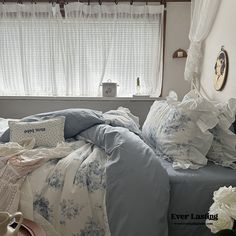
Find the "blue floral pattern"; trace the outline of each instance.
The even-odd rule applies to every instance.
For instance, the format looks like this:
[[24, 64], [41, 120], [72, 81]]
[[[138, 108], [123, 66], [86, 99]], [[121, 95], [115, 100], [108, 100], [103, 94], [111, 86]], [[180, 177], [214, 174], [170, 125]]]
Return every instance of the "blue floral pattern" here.
[[152, 106], [142, 128], [142, 134], [145, 140], [154, 150], [159, 156], [174, 162], [174, 168], [198, 168], [207, 164], [206, 155], [210, 147], [212, 140], [212, 135], [208, 130], [215, 121], [211, 122], [207, 122], [211, 117], [215, 117], [213, 113], [208, 114], [208, 110], [204, 111], [203, 106], [198, 111], [197, 102], [192, 101], [180, 102], [156, 101]]
[[74, 182], [75, 185], [82, 185], [87, 186], [87, 187], [90, 192], [94, 192], [99, 189], [105, 189], [106, 185], [105, 181], [105, 167], [100, 165], [99, 161], [95, 160], [97, 161], [92, 162], [87, 165], [83, 165], [80, 169], [77, 170], [75, 175]]
[[93, 218], [89, 218], [87, 222], [86, 223], [85, 227], [80, 232], [80, 236], [104, 236], [105, 234], [104, 230], [99, 226], [100, 225], [96, 223]]
[[70, 220], [79, 216], [80, 212], [82, 208], [82, 207], [79, 206], [79, 204], [77, 204], [71, 199], [63, 199], [61, 203], [60, 204], [61, 219], [60, 224], [65, 224], [66, 220]]
[[52, 215], [52, 209], [50, 208], [50, 204], [48, 199], [47, 199], [41, 195], [40, 194], [36, 194], [35, 196], [35, 200], [34, 201], [33, 206], [35, 210], [36, 211], [46, 219], [49, 220], [50, 218], [51, 213]]
[[[46, 163], [42, 168], [44, 174], [44, 178], [41, 178], [42, 172], [37, 171], [28, 176], [29, 182], [33, 185], [36, 179], [40, 179], [39, 184], [44, 186], [35, 186], [32, 188], [34, 201], [33, 206], [34, 213], [39, 215], [46, 220], [48, 225], [47, 228], [53, 230], [46, 233], [49, 235], [55, 235], [56, 231], [58, 235], [75, 236], [109, 236], [110, 234], [106, 213], [105, 197], [106, 179], [105, 165], [108, 158], [105, 152], [92, 144], [89, 144], [83, 141], [78, 141], [73, 145], [78, 148], [72, 153], [58, 162], [54, 162]], [[45, 221], [41, 222], [38, 216], [39, 224], [45, 225]]]
[[52, 188], [57, 189], [61, 189], [63, 186], [64, 182], [63, 178], [63, 174], [59, 171], [61, 170], [56, 169], [50, 177], [48, 177], [46, 181], [47, 181], [49, 187], [50, 186]]
[[189, 121], [190, 123], [191, 121], [190, 117], [189, 117], [185, 114], [176, 109], [172, 108], [167, 119], [163, 120], [163, 122], [161, 125], [162, 128], [164, 133], [167, 135], [171, 135], [175, 132], [180, 132], [185, 130], [188, 125]]

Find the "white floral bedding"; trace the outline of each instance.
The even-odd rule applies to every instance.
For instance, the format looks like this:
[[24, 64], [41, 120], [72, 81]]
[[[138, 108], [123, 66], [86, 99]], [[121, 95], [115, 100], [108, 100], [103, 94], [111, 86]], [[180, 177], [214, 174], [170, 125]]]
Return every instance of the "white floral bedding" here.
[[[68, 109], [60, 111], [39, 114], [24, 118], [23, 121], [33, 122], [45, 117], [65, 116], [64, 137], [80, 139], [73, 142], [74, 148], [59, 160], [50, 160], [27, 176], [21, 188], [19, 210], [23, 212], [24, 217], [31, 219], [43, 226], [48, 236], [145, 236], [168, 236], [167, 217], [167, 212], [169, 200], [169, 180], [166, 172], [150, 147], [146, 145], [140, 137], [129, 130], [130, 124], [111, 122], [105, 118], [101, 112], [85, 109]], [[0, 142], [7, 145], [11, 132], [8, 128], [0, 137]]]
[[94, 145], [83, 141], [77, 141], [73, 143], [75, 151], [66, 157], [60, 160], [51, 160], [35, 171], [28, 176], [21, 190], [20, 210], [23, 212], [24, 216], [35, 221], [43, 226], [48, 236], [86, 236], [90, 235], [103, 236], [110, 235], [109, 229], [107, 221], [105, 202], [105, 189], [106, 185], [105, 176], [105, 164], [108, 156], [100, 149]]

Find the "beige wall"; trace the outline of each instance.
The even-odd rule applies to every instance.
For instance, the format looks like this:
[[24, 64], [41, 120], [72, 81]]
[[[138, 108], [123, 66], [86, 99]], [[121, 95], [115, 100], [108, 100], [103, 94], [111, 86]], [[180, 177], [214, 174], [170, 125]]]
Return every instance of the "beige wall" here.
[[[206, 40], [205, 45], [205, 52], [203, 62], [201, 81], [201, 85], [203, 89], [206, 93], [209, 98], [213, 100], [225, 101], [232, 97], [236, 98], [236, 32], [235, 28], [236, 16], [236, 0], [222, 0], [217, 16], [212, 29], [209, 35]], [[218, 54], [222, 45], [224, 45], [225, 50], [228, 52], [229, 61], [229, 65], [228, 78], [224, 88], [222, 91], [218, 91], [214, 90], [213, 83], [214, 65]]]
[[181, 98], [188, 92], [190, 88], [190, 84], [184, 80], [184, 71], [186, 60], [185, 58], [175, 59], [172, 58], [172, 54], [176, 49], [181, 48], [187, 50], [189, 46], [189, 41], [188, 37], [190, 25], [191, 3], [189, 2], [171, 2], [167, 4], [167, 11], [166, 34], [166, 46], [165, 51], [164, 72], [163, 91], [162, 96], [165, 97], [167, 96], [170, 90], [175, 90], [180, 98]]

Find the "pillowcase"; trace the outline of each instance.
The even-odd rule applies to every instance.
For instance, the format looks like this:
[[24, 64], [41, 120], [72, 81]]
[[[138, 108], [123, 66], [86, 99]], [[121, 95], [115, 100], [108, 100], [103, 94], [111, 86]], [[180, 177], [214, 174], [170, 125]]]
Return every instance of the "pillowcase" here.
[[23, 140], [34, 138], [35, 140], [35, 146], [39, 146], [54, 147], [59, 143], [64, 141], [64, 129], [65, 117], [58, 117], [56, 118], [34, 122], [10, 121], [9, 120], [10, 136], [10, 141], [19, 143]]
[[218, 113], [217, 109], [209, 102], [205, 98], [200, 98], [192, 91], [185, 96], [182, 102], [177, 101], [169, 98], [168, 100], [160, 101], [155, 101], [152, 106], [144, 123], [142, 130], [142, 134], [145, 140], [155, 151], [158, 156], [172, 160], [174, 169], [181, 168], [185, 169], [188, 168], [196, 169], [207, 164], [207, 158], [205, 157], [211, 146], [213, 138], [213, 135], [208, 131], [216, 125], [218, 121], [217, 117]]
[[[21, 120], [21, 121], [28, 122], [41, 121], [39, 120], [53, 118], [60, 116], [64, 116], [66, 120], [65, 119], [64, 137], [65, 139], [70, 138], [72, 138], [79, 133], [88, 128], [96, 124], [100, 124], [105, 123], [104, 119], [102, 115], [102, 112], [88, 109], [84, 109], [72, 108], [73, 109], [68, 109], [62, 110], [43, 113], [38, 114], [26, 117]], [[8, 128], [3, 134], [0, 138], [0, 142], [9, 142], [10, 138], [10, 133]]]
[[219, 122], [211, 131], [214, 136], [211, 148], [208, 153], [207, 157], [216, 164], [231, 168], [236, 169], [236, 136], [234, 132], [232, 132], [231, 127], [234, 121], [235, 121], [236, 109], [236, 99], [232, 98], [226, 103], [220, 103], [212, 102], [219, 111], [219, 115], [218, 116]]
[[128, 108], [120, 107], [116, 110], [111, 110], [107, 112], [104, 113], [103, 116], [105, 120], [106, 123], [116, 127], [124, 127], [135, 133], [139, 135], [141, 134], [141, 132], [139, 128], [140, 127], [139, 123], [139, 119], [138, 117], [133, 115]]

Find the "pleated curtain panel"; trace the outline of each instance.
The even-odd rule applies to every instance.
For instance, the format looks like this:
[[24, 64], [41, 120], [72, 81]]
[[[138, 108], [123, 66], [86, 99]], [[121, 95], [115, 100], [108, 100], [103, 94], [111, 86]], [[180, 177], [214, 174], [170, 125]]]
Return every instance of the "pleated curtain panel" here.
[[65, 18], [61, 17], [59, 6], [48, 3], [26, 4], [1, 4], [0, 13], [0, 95], [57, 96], [101, 96], [101, 90], [100, 84], [109, 80], [119, 83], [118, 96], [131, 96], [135, 93], [136, 77], [140, 78], [142, 93], [158, 97], [161, 93], [162, 82], [163, 20], [163, 6], [159, 5], [154, 6], [106, 3], [101, 5], [97, 4], [86, 4], [75, 2], [65, 4]]
[[192, 15], [191, 24], [189, 36], [190, 42], [190, 46], [188, 51], [188, 55], [185, 68], [185, 79], [192, 83], [194, 89], [200, 90], [200, 81], [202, 60], [204, 53], [202, 48], [202, 44], [209, 34], [211, 30], [219, 8], [220, 4], [222, 0], [191, 0]]

